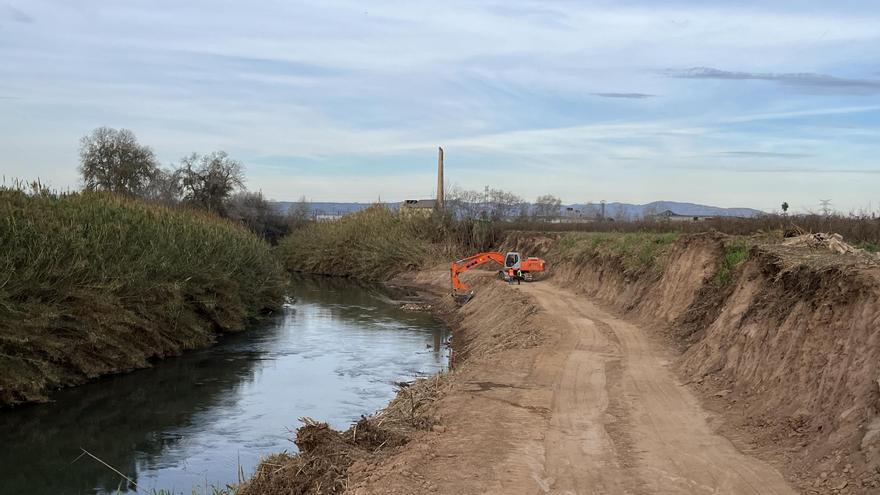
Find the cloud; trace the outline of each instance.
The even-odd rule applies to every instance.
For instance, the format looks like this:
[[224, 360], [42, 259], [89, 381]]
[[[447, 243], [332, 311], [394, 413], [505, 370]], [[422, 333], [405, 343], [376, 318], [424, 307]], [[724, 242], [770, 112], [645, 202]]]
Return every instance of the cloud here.
[[780, 173], [803, 174], [813, 173], [826, 174], [880, 174], [880, 169], [846, 169], [824, 168], [776, 168], [773, 167], [769, 168], [760, 168], [734, 169], [735, 172], [756, 173]]
[[684, 79], [750, 80], [758, 80], [776, 82], [787, 85], [808, 87], [848, 93], [880, 93], [880, 80], [843, 78], [829, 75], [813, 73], [767, 73], [728, 71], [705, 67], [695, 67], [683, 70], [668, 69], [665, 74], [670, 77]]
[[771, 152], [759, 151], [747, 151], [724, 151], [716, 153], [720, 155], [738, 158], [781, 158], [790, 159], [807, 158], [813, 156], [809, 154], [801, 153]]
[[32, 23], [36, 20], [34, 18], [21, 10], [14, 7], [10, 5], [7, 5], [6, 8], [10, 18], [14, 21], [25, 23]]
[[592, 95], [607, 98], [641, 99], [652, 98], [657, 96], [652, 94], [638, 93], [629, 93], [607, 92], [601, 93], [591, 93]]

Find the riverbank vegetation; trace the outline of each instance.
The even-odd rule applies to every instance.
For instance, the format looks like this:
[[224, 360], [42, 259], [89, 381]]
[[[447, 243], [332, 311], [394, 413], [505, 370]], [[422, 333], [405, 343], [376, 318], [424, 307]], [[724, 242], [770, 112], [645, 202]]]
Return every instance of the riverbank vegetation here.
[[93, 192], [55, 194], [38, 188], [27, 192], [3, 187], [0, 191], [0, 389], [0, 405], [45, 399], [47, 391], [62, 386], [76, 384], [100, 375], [146, 366], [150, 358], [171, 355], [212, 342], [218, 333], [242, 330], [247, 322], [281, 306], [285, 281], [283, 271], [265, 242], [240, 225], [207, 212], [181, 207], [172, 208], [117, 193]]
[[447, 215], [408, 214], [394, 211], [383, 205], [375, 205], [367, 209], [344, 217], [335, 222], [314, 222], [292, 233], [281, 241], [278, 247], [279, 255], [289, 271], [352, 277], [367, 280], [386, 280], [402, 272], [419, 268], [428, 263], [446, 262], [474, 251], [490, 249], [497, 241], [500, 230], [495, 223], [469, 219], [457, 220]]
[[288, 215], [282, 214], [260, 191], [247, 191], [244, 165], [223, 151], [216, 151], [204, 154], [192, 153], [182, 158], [179, 164], [164, 168], [159, 166], [151, 147], [140, 144], [131, 130], [102, 127], [81, 138], [79, 170], [85, 191], [103, 191], [168, 206], [185, 206], [206, 211], [242, 224], [272, 244], [301, 224], [307, 213], [294, 208]]

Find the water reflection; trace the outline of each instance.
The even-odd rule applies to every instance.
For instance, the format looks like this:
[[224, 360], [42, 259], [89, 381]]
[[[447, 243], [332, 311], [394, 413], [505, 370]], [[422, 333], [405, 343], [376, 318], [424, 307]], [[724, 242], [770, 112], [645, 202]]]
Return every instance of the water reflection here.
[[392, 382], [436, 371], [445, 365], [445, 328], [427, 314], [400, 312], [390, 293], [333, 279], [295, 280], [292, 290], [296, 303], [268, 323], [243, 334], [231, 336], [213, 348], [158, 363], [154, 368], [114, 377], [54, 394], [54, 403], [0, 412], [0, 435], [6, 446], [0, 453], [0, 493], [86, 494], [134, 491], [120, 476], [90, 458], [77, 458], [85, 448], [132, 479], [144, 494], [153, 489], [173, 489], [177, 493], [204, 492], [204, 485], [218, 485], [236, 481], [239, 465], [248, 474], [262, 454], [296, 448], [287, 440], [301, 415], [325, 419], [338, 428], [383, 406], [393, 396]]

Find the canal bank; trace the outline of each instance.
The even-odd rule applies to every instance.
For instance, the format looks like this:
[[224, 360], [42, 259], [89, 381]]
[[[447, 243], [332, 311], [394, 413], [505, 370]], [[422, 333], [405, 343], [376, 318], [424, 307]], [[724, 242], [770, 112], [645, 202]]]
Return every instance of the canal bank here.
[[[10, 493], [56, 494], [86, 494], [148, 492], [165, 489], [188, 494], [239, 482], [239, 473], [249, 476], [262, 455], [296, 448], [289, 440], [300, 416], [321, 417], [340, 429], [386, 405], [394, 395], [395, 383], [433, 374], [444, 368], [447, 357], [445, 325], [429, 314], [400, 311], [400, 293], [338, 279], [295, 279], [291, 286], [295, 302], [261, 327], [223, 338], [216, 346], [154, 363], [151, 368], [111, 377], [54, 393], [50, 402], [0, 412], [0, 436], [7, 442], [0, 456], [0, 486]], [[90, 457], [82, 455], [82, 448], [131, 478], [131, 483]]]

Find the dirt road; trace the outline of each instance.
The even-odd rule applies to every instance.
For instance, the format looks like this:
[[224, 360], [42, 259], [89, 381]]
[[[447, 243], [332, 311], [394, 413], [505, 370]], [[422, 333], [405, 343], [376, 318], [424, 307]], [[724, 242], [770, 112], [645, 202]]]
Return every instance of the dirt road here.
[[738, 451], [727, 439], [713, 432], [708, 415], [692, 394], [667, 367], [667, 353], [640, 328], [597, 307], [586, 298], [545, 282], [507, 289], [521, 291], [538, 307], [537, 322], [549, 336], [546, 343], [532, 348], [503, 351], [498, 359], [470, 364], [439, 407], [445, 429], [430, 434], [391, 460], [353, 493], [636, 494], [796, 494], [774, 467]]
[[[728, 440], [714, 433], [707, 422], [707, 415], [687, 388], [680, 384], [667, 367], [666, 354], [647, 338], [643, 330], [604, 311], [582, 298], [549, 284], [534, 284], [522, 289], [535, 297], [564, 331], [557, 352], [565, 354], [561, 375], [554, 389], [549, 429], [544, 444], [546, 458], [536, 478], [549, 493], [688, 493], [775, 494], [794, 493], [775, 469], [738, 451]], [[553, 370], [554, 364], [536, 367], [537, 374]]]

